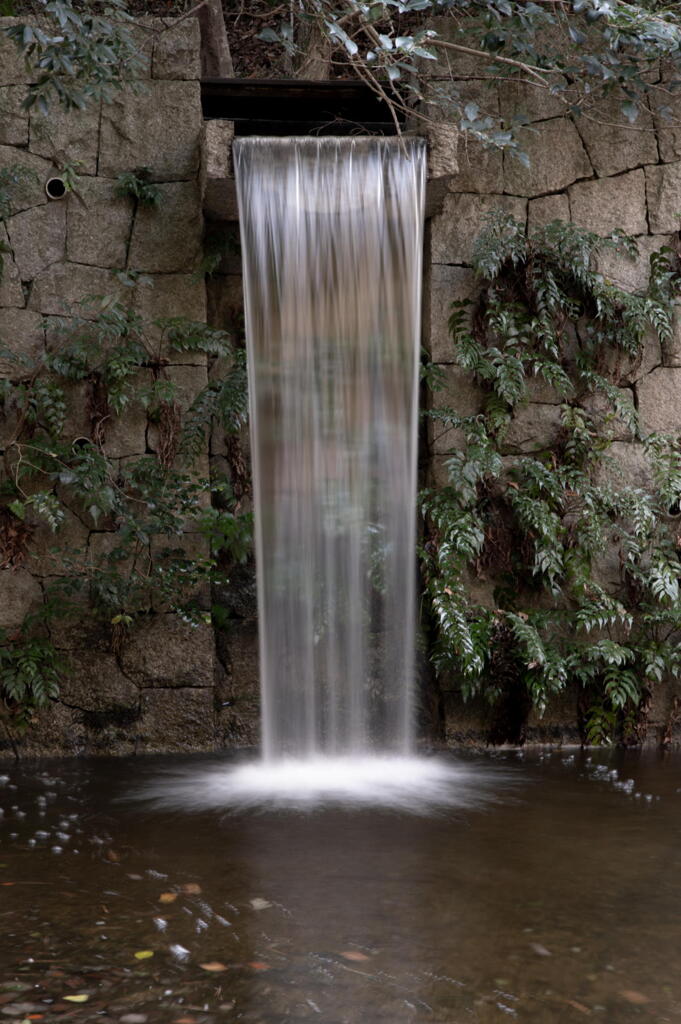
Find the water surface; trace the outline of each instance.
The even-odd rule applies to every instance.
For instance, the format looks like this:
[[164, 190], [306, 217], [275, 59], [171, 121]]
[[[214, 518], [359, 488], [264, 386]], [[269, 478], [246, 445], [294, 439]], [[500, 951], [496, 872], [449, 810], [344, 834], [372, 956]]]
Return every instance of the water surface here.
[[681, 1019], [681, 757], [567, 755], [478, 757], [455, 762], [476, 774], [495, 772], [497, 796], [426, 817], [374, 808], [290, 812], [153, 811], [125, 798], [169, 767], [200, 770], [205, 760], [144, 758], [126, 761], [45, 762], [7, 770], [0, 784], [0, 1011], [9, 1019], [142, 1022], [133, 1013], [153, 1022], [323, 1022], [329, 1024], [400, 1024], [404, 1022], [477, 1022], [668, 1021]]

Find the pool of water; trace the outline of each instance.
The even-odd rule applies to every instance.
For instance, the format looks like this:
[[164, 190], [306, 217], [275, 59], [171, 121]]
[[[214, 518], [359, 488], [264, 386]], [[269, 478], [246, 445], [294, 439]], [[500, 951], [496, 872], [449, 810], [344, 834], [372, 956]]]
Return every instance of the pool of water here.
[[0, 1019], [24, 1021], [212, 1022], [367, 1024], [502, 1022], [677, 1021], [681, 1016], [681, 757], [612, 754], [507, 754], [454, 761], [469, 774], [487, 780], [476, 797], [425, 816], [370, 807], [287, 810], [158, 809], [130, 798], [171, 767], [199, 775], [210, 763], [201, 758], [50, 762], [0, 768]]

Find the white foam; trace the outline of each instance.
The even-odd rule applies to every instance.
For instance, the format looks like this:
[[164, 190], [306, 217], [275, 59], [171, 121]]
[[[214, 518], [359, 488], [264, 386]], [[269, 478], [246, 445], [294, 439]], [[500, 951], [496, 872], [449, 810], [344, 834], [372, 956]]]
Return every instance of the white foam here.
[[493, 799], [497, 790], [508, 782], [509, 773], [492, 768], [471, 767], [445, 759], [426, 757], [326, 757], [252, 762], [173, 770], [149, 784], [137, 795], [160, 808], [193, 811], [217, 809], [289, 809], [308, 810], [325, 806], [382, 807], [420, 814], [431, 814], [439, 809], [472, 807]]

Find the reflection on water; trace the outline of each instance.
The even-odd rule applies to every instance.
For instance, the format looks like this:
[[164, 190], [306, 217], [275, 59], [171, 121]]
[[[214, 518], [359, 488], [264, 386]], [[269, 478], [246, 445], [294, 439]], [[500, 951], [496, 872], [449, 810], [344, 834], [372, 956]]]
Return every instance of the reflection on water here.
[[518, 758], [513, 755], [457, 761], [462, 770], [512, 774], [511, 800], [503, 784], [497, 800], [425, 817], [373, 809], [218, 813], [207, 809], [190, 816], [171, 810], [151, 812], [125, 798], [167, 768], [197, 769], [202, 759], [141, 759], [125, 762], [52, 763], [9, 771], [0, 780], [0, 925], [0, 1012], [9, 1019], [147, 1022], [245, 1021], [272, 1024], [313, 1020], [331, 1024], [528, 1021], [676, 1021], [681, 1015], [681, 932], [681, 758], [552, 755]]

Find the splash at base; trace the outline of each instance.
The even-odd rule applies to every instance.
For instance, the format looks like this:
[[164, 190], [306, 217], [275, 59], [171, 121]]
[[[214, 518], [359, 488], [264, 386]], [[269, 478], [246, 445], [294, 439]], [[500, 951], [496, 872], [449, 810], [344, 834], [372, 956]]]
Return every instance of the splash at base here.
[[492, 767], [487, 771], [442, 759], [421, 757], [325, 757], [309, 759], [283, 759], [274, 763], [261, 760], [226, 766], [223, 761], [203, 769], [174, 770], [150, 784], [139, 796], [158, 808], [194, 812], [213, 810], [312, 810], [322, 807], [381, 808], [423, 815], [435, 813], [439, 810], [473, 808], [495, 799], [500, 788], [506, 788], [510, 780], [509, 773]]

